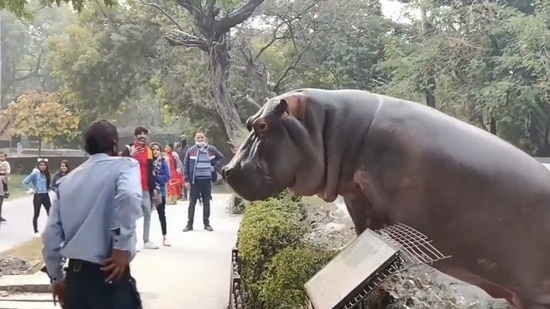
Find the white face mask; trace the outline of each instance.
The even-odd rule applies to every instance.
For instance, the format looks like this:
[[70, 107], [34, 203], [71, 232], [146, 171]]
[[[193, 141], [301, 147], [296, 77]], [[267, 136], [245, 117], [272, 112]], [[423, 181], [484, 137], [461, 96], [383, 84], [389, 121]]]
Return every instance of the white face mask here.
[[205, 146], [206, 143], [204, 141], [202, 142], [196, 142], [197, 146], [201, 147]]

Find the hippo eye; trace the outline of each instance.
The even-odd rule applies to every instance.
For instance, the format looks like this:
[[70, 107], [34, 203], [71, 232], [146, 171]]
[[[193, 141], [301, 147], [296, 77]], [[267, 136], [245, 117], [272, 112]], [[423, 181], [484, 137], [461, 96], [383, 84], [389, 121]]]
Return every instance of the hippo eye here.
[[265, 130], [267, 128], [267, 124], [264, 122], [263, 122], [259, 124], [259, 129], [261, 130]]

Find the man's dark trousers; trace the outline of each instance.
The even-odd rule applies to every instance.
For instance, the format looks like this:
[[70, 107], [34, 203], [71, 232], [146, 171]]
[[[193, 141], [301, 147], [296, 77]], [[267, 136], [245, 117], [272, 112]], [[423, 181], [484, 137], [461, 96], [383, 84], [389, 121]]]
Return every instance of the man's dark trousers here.
[[131, 277], [129, 269], [125, 273], [121, 279], [111, 283], [105, 282], [106, 276], [100, 269], [101, 265], [79, 260], [70, 260], [67, 270], [66, 279], [66, 292], [65, 303], [62, 309], [142, 309], [141, 299], [136, 287], [135, 280]]
[[210, 179], [195, 179], [195, 182], [191, 184], [189, 200], [188, 216], [188, 220], [187, 227], [193, 227], [195, 207], [198, 200], [202, 195], [203, 207], [203, 222], [204, 226], [209, 226], [210, 206], [212, 184]]

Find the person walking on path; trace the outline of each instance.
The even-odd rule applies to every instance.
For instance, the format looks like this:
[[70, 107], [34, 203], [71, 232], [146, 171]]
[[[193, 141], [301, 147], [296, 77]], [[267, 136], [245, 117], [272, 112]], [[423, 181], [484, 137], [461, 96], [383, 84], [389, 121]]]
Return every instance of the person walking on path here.
[[183, 168], [181, 160], [177, 152], [173, 150], [173, 145], [168, 143], [165, 147], [166, 157], [166, 161], [169, 167], [171, 177], [168, 183], [167, 201], [169, 205], [174, 205], [181, 196], [183, 191], [184, 179], [181, 174]]
[[197, 200], [202, 196], [203, 206], [203, 219], [204, 229], [208, 231], [214, 231], [209, 222], [210, 212], [210, 205], [213, 175], [218, 165], [224, 157], [214, 146], [206, 145], [206, 135], [202, 132], [195, 133], [195, 145], [189, 147], [184, 160], [184, 175], [190, 190], [189, 194], [188, 219], [187, 225], [182, 231], [187, 232], [193, 230], [194, 217]]
[[[176, 148], [176, 152], [177, 152], [180, 159], [183, 160], [185, 157], [188, 147], [187, 136], [185, 135], [180, 135], [180, 140], [177, 147]], [[182, 186], [182, 200], [184, 201], [188, 200], [188, 191], [186, 186], [185, 185], [185, 179], [182, 174], [182, 181], [183, 179]], [[183, 170], [182, 173], [183, 175]]]
[[171, 171], [168, 165], [166, 160], [162, 157], [161, 146], [159, 143], [154, 142], [149, 145], [152, 151], [154, 159], [154, 172], [156, 181], [156, 185], [155, 189], [160, 198], [160, 202], [157, 206], [157, 211], [161, 227], [162, 234], [163, 238], [163, 246], [172, 246], [167, 239], [167, 231], [166, 212], [165, 214], [166, 206], [166, 190], [167, 184], [171, 177]]
[[27, 192], [29, 194], [33, 194], [33, 216], [32, 223], [35, 237], [40, 237], [40, 234], [38, 230], [38, 221], [41, 206], [43, 206], [47, 214], [49, 215], [51, 205], [51, 201], [48, 193], [51, 183], [51, 177], [48, 166], [48, 158], [37, 158], [37, 166], [22, 182], [23, 187]]
[[3, 200], [8, 198], [9, 196], [8, 185], [9, 176], [11, 172], [11, 168], [9, 162], [6, 160], [7, 156], [4, 152], [0, 152], [0, 180], [2, 183], [2, 190], [0, 206], [0, 223], [6, 221], [6, 219], [2, 217], [1, 212], [3, 201]]
[[150, 229], [152, 210], [152, 199], [155, 187], [155, 180], [153, 168], [153, 157], [151, 149], [147, 145], [148, 130], [143, 127], [137, 127], [134, 132], [135, 142], [126, 146], [122, 152], [122, 156], [131, 157], [138, 161], [140, 168], [140, 176], [142, 187], [142, 208], [144, 217], [143, 220], [143, 249], [159, 249], [159, 246], [150, 241]]
[[8, 186], [9, 176], [11, 172], [11, 168], [10, 164], [7, 160], [7, 154], [3, 152], [0, 152], [0, 178], [1, 178], [4, 195], [4, 199], [9, 197], [9, 193]]
[[[116, 127], [107, 121], [103, 120], [94, 123], [84, 134], [86, 152], [90, 155], [88, 160], [60, 180], [56, 196], [53, 200], [53, 207], [43, 235], [43, 249], [42, 253], [52, 285], [54, 302], [58, 301], [63, 309], [99, 308], [104, 309], [142, 309], [141, 299], [134, 280], [131, 275], [129, 264], [136, 254], [136, 221], [141, 213], [142, 186], [140, 182], [140, 164], [132, 158], [118, 157], [118, 135]], [[62, 262], [64, 256], [69, 259], [66, 275], [64, 276]]]
[[57, 191], [58, 183], [59, 180], [70, 172], [70, 168], [67, 160], [62, 160], [60, 164], [59, 172], [55, 174], [52, 182], [51, 189], [54, 193], [55, 192]]

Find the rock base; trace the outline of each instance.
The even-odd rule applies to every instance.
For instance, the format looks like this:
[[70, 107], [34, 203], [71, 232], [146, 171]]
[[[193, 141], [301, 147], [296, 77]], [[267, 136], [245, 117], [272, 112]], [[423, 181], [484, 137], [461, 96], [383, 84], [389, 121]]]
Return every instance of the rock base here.
[[15, 275], [21, 275], [28, 274], [31, 269], [37, 265], [37, 262], [34, 263], [23, 260], [19, 258], [15, 257], [7, 256], [9, 257], [0, 257], [0, 276]]
[[[384, 282], [380, 288], [372, 293], [365, 302], [366, 308], [373, 309], [406, 309], [411, 308], [420, 309], [447, 308], [514, 309], [507, 301], [493, 298], [477, 287], [461, 281], [442, 273], [427, 265], [423, 265], [397, 273]], [[356, 236], [351, 219], [347, 213], [345, 206], [342, 201], [338, 201], [334, 204], [328, 204], [320, 201], [309, 203], [307, 210], [307, 217], [313, 229], [311, 233], [307, 236], [307, 240], [315, 244], [320, 245], [327, 249], [338, 249], [347, 246]]]

